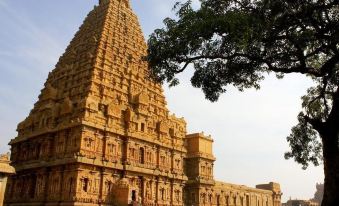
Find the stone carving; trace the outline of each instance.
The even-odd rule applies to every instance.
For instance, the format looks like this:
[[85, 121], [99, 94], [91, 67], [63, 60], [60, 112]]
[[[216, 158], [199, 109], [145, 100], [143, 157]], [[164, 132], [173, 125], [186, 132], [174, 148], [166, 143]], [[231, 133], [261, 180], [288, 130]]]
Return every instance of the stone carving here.
[[146, 206], [219, 205], [247, 206], [257, 205], [258, 201], [265, 206], [279, 206], [281, 191], [269, 184], [261, 189], [257, 189], [216, 182], [213, 175], [214, 158], [212, 150], [213, 139], [202, 134], [187, 135], [185, 120], [169, 114], [161, 86], [147, 79], [148, 64], [141, 59], [147, 53], [147, 47], [136, 16], [133, 14], [128, 0], [101, 0], [99, 5], [92, 10], [49, 76], [37, 102], [26, 120], [18, 125], [18, 136], [10, 142], [12, 163], [18, 172], [9, 179], [5, 205], [108, 205], [117, 205], [141, 204]]
[[72, 102], [69, 97], [66, 97], [63, 102], [61, 106], [60, 113], [61, 115], [70, 114], [72, 111], [73, 107]]
[[117, 118], [121, 118], [121, 115], [122, 111], [119, 105], [117, 105], [112, 103], [108, 105], [108, 113], [106, 113], [110, 116]]
[[47, 83], [45, 88], [42, 92], [41, 97], [40, 97], [42, 101], [45, 100], [56, 100], [57, 96], [57, 89], [56, 89], [49, 83]]

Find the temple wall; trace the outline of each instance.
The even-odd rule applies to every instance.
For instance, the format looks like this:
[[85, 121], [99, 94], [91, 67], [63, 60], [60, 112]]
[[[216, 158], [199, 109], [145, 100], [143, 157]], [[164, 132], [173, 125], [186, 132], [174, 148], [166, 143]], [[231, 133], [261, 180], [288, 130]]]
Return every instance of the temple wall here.
[[271, 189], [271, 185], [261, 185], [262, 189], [256, 189], [215, 182], [213, 171], [215, 158], [213, 154], [213, 139], [201, 133], [187, 134], [185, 120], [170, 114], [161, 85], [148, 79], [148, 64], [141, 59], [147, 54], [147, 46], [136, 15], [132, 11], [128, 0], [101, 0], [99, 5], [91, 11], [52, 71], [50, 73], [38, 99], [27, 118], [18, 125], [18, 136], [10, 141], [12, 162], [17, 171], [15, 175], [9, 178], [6, 193], [6, 206], [113, 206], [142, 204], [144, 206], [196, 206], [200, 205], [251, 206], [279, 206], [272, 204], [272, 198], [276, 198], [276, 202], [280, 201], [274, 192], [279, 195], [280, 190]]
[[186, 205], [203, 206], [239, 206], [275, 206], [273, 198], [273, 192], [269, 190], [264, 190], [251, 188], [244, 186], [237, 185], [226, 183], [216, 182], [216, 184], [211, 186], [198, 185], [186, 188], [186, 199], [187, 197]]

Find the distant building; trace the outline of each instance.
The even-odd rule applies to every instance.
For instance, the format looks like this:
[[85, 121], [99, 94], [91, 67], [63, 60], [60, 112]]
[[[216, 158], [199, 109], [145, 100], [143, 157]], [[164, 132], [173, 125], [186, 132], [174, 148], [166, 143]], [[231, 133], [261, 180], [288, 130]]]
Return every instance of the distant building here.
[[310, 200], [288, 200], [287, 203], [283, 203], [282, 206], [319, 206], [321, 205], [317, 202]]
[[6, 195], [6, 206], [75, 206], [113, 206], [118, 205], [171, 206], [280, 206], [281, 193], [279, 184], [275, 183], [260, 185], [254, 188], [215, 181], [213, 174], [215, 157], [212, 150], [213, 142], [212, 138], [201, 133], [187, 134], [185, 120], [170, 114], [166, 106], [166, 101], [161, 86], [147, 79], [148, 65], [141, 58], [147, 54], [147, 47], [136, 16], [132, 11], [128, 0], [102, 0], [88, 16], [54, 69], [50, 74], [37, 102], [28, 117], [18, 125], [18, 136], [10, 142], [12, 153], [12, 163], [18, 172], [9, 179]]
[[9, 165], [10, 161], [9, 160], [9, 155], [7, 154], [5, 155], [0, 155], [0, 206], [4, 205], [3, 204], [4, 196], [6, 187], [7, 179], [8, 176], [15, 173], [15, 172], [14, 168]]
[[316, 190], [317, 188], [315, 195], [314, 193], [314, 198], [312, 200], [319, 203], [320, 204], [322, 203], [324, 192], [324, 184], [316, 184]]

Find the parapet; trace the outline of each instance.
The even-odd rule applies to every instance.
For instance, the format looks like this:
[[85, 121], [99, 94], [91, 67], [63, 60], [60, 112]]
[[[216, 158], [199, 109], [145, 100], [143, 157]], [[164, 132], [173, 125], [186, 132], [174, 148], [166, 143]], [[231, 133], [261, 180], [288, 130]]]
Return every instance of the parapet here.
[[259, 189], [270, 190], [278, 194], [281, 193], [280, 184], [278, 183], [271, 182], [267, 184], [262, 184], [256, 185], [256, 188]]
[[209, 134], [208, 136], [203, 133], [205, 132], [200, 132], [202, 133], [195, 133], [186, 135], [187, 140], [188, 139], [193, 138], [201, 138], [209, 141], [214, 142], [211, 136]]
[[215, 158], [213, 155], [213, 142], [214, 142], [211, 136], [207, 136], [203, 133], [196, 133], [192, 134], [186, 135], [185, 139], [188, 155], [188, 157], [203, 157], [208, 159], [215, 160]]
[[215, 188], [218, 189], [228, 191], [226, 190], [233, 191], [239, 191], [247, 193], [265, 194], [272, 195], [272, 191], [270, 190], [258, 188], [255, 188], [249, 187], [245, 185], [238, 185], [230, 183], [223, 182], [217, 181], [216, 180]]

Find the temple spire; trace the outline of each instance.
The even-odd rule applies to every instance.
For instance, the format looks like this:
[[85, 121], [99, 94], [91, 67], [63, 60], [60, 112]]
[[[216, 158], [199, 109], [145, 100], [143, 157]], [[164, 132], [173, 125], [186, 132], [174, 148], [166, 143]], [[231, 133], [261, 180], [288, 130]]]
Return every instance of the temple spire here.
[[125, 3], [128, 8], [130, 8], [130, 0], [99, 0], [99, 5], [105, 2], [114, 1], [121, 3]]
[[[118, 127], [113, 121], [108, 121], [113, 116], [117, 122], [121, 117], [122, 111], [130, 111], [131, 115], [145, 122], [152, 116], [156, 116], [157, 121], [167, 121], [169, 111], [166, 106], [166, 102], [161, 85], [155, 84], [146, 78], [148, 67], [147, 63], [141, 59], [147, 52], [147, 46], [137, 18], [129, 5], [129, 0], [99, 0], [99, 4], [89, 14], [64, 53], [60, 58], [54, 70], [50, 73], [38, 100], [29, 116], [18, 126], [19, 137], [26, 137], [38, 132], [42, 132], [48, 129], [55, 129], [61, 126], [61, 121], [65, 124], [71, 122], [75, 125], [80, 125], [84, 122], [94, 122], [103, 127]], [[94, 116], [107, 121], [96, 121]], [[23, 140], [20, 138], [16, 138], [12, 143]], [[94, 115], [91, 113], [99, 113], [100, 115]]]

